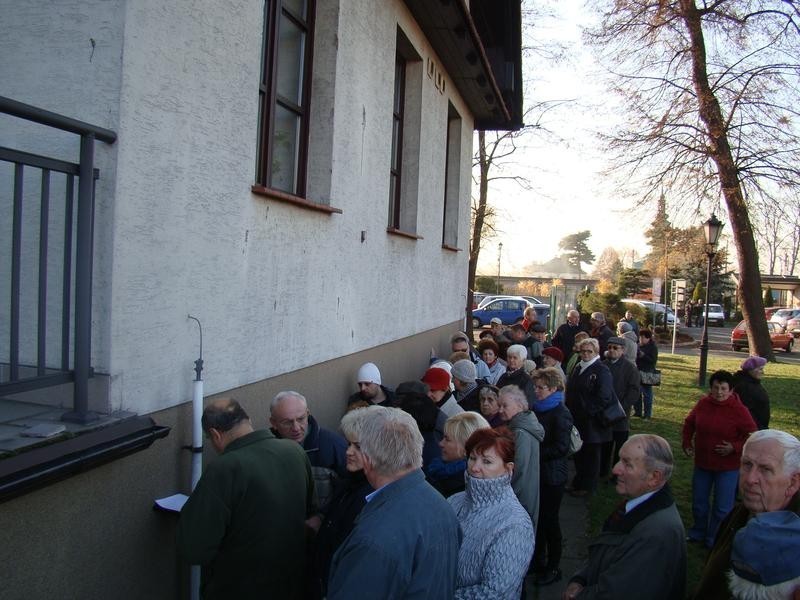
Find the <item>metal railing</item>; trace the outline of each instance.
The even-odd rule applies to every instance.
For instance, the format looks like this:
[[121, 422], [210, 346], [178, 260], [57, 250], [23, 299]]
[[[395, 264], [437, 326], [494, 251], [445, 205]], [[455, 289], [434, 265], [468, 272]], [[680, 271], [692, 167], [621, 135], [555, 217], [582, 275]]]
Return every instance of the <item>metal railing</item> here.
[[[85, 423], [97, 418], [88, 409], [88, 387], [91, 374], [91, 344], [92, 278], [95, 180], [100, 176], [94, 165], [94, 144], [96, 139], [112, 145], [117, 137], [115, 132], [0, 96], [0, 112], [80, 136], [80, 155], [78, 164], [0, 146], [0, 161], [14, 164], [11, 200], [11, 250], [9, 258], [10, 292], [8, 315], [8, 356], [0, 382], [0, 394], [5, 395], [73, 381], [73, 410], [62, 416], [64, 420]], [[51, 232], [50, 221], [54, 211], [63, 216], [63, 242], [59, 247], [61, 271], [60, 331], [58, 364], [48, 364], [48, 319], [53, 311], [48, 310], [48, 265], [52, 263], [50, 236]], [[25, 195], [25, 169], [37, 169], [41, 173], [39, 207], [29, 206], [31, 194]], [[66, 179], [63, 204], [56, 212], [51, 205], [51, 173], [62, 173]], [[26, 317], [22, 292], [23, 273], [26, 281], [36, 281], [36, 317]], [[35, 330], [36, 334], [34, 363], [20, 361], [21, 333]], [[23, 244], [24, 239], [34, 239], [38, 234], [38, 256], [35, 260], [23, 261], [30, 249]], [[33, 219], [24, 219], [26, 207], [33, 215], [38, 211], [38, 230], [25, 237]], [[77, 206], [73, 195], [77, 176]], [[0, 189], [0, 199], [7, 195]]]

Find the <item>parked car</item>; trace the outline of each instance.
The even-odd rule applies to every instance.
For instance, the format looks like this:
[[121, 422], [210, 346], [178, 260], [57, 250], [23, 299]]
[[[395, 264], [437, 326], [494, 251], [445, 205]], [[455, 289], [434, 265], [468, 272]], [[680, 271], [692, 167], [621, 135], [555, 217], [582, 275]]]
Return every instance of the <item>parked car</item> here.
[[796, 308], [786, 308], [778, 310], [774, 313], [770, 319], [770, 322], [778, 324], [781, 328], [785, 329], [787, 325], [788, 320], [800, 316], [800, 309]]
[[623, 303], [629, 305], [637, 305], [648, 310], [657, 315], [656, 318], [657, 323], [663, 323], [665, 310], [667, 317], [667, 325], [672, 326], [675, 324], [680, 325], [680, 319], [677, 318], [672, 308], [668, 307], [661, 303], [657, 303], [650, 301], [631, 298], [621, 300]]
[[[782, 327], [776, 323], [772, 322], [766, 322], [769, 331], [773, 349], [782, 349], [788, 353], [792, 352], [794, 340], [792, 335], [784, 332]], [[731, 334], [731, 346], [734, 351], [742, 350], [748, 347], [748, 334], [746, 321], [742, 320], [734, 329]]]
[[532, 304], [541, 304], [541, 301], [531, 296], [524, 296], [504, 294], [500, 294], [498, 295], [484, 295], [483, 299], [478, 304], [477, 308], [481, 308], [485, 306], [490, 302], [497, 299], [518, 299], [522, 298]]
[[785, 308], [791, 308], [789, 307], [767, 307], [769, 308], [765, 308], [765, 316], [768, 321], [778, 310], [781, 310]]
[[796, 338], [800, 337], [800, 317], [796, 317], [788, 320], [785, 329], [786, 332], [792, 334]]
[[503, 324], [509, 325], [523, 320], [524, 310], [532, 304], [520, 297], [506, 297], [504, 298], [497, 298], [472, 311], [472, 322], [473, 328], [479, 328], [490, 324], [492, 318], [499, 318]]
[[[721, 305], [717, 304], [709, 304], [709, 314], [708, 321], [710, 326], [716, 325], [723, 326], [725, 317], [723, 309]], [[705, 319], [705, 307], [703, 307], [701, 319]]]

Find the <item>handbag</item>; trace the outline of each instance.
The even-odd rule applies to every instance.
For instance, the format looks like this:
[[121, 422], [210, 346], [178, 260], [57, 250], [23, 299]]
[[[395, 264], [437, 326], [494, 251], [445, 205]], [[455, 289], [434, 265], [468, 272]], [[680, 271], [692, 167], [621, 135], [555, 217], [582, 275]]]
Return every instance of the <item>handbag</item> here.
[[656, 386], [661, 386], [661, 370], [656, 370], [652, 372], [644, 371], [640, 371], [641, 384], [645, 385]]
[[603, 427], [609, 427], [623, 420], [627, 416], [624, 409], [615, 395], [612, 402], [607, 406], [597, 415], [599, 421]]
[[573, 424], [570, 434], [570, 442], [568, 451], [567, 456], [571, 456], [577, 453], [581, 448], [583, 444], [583, 441], [577, 428]]

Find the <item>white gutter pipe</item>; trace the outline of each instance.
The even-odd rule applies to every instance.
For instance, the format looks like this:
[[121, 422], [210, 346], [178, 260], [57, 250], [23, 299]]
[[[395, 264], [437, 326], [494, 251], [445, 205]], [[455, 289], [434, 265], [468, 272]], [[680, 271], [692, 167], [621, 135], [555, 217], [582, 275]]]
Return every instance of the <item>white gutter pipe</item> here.
[[[192, 418], [192, 442], [191, 489], [193, 493], [202, 473], [203, 435], [201, 421], [203, 410], [203, 381], [201, 375], [203, 367], [202, 350], [202, 326], [199, 320], [191, 315], [187, 317], [197, 322], [200, 335], [200, 346], [199, 357], [195, 362], [195, 369], [196, 377], [193, 383]], [[191, 565], [190, 570], [190, 600], [200, 600], [200, 565]]]

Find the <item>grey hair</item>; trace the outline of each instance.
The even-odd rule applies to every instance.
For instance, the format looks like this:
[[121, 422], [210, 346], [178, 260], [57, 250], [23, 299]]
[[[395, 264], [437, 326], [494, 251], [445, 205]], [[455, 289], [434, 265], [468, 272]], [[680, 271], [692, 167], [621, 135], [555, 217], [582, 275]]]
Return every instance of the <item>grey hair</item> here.
[[361, 450], [377, 474], [385, 477], [401, 473], [404, 471], [421, 468], [422, 464], [422, 452], [424, 441], [416, 422], [411, 415], [397, 408], [375, 407], [361, 420], [361, 430], [359, 442]]
[[484, 417], [476, 412], [469, 411], [465, 411], [449, 417], [444, 425], [444, 433], [454, 441], [463, 447], [472, 433], [477, 430], [491, 427]]
[[592, 312], [590, 318], [602, 323], [605, 323], [606, 321], [605, 315], [601, 312]]
[[771, 429], [755, 431], [745, 442], [743, 451], [751, 444], [770, 440], [774, 440], [779, 444], [783, 451], [783, 475], [789, 475], [800, 472], [800, 440], [793, 435], [781, 430]]
[[513, 401], [525, 410], [529, 409], [528, 399], [522, 389], [518, 386], [513, 384], [509, 384], [500, 389], [499, 397], [505, 397]]
[[527, 350], [524, 345], [519, 344], [515, 344], [508, 347], [506, 351], [506, 355], [511, 354], [515, 356], [521, 360], [525, 360], [527, 357]]
[[735, 574], [732, 569], [727, 572], [727, 577], [731, 593], [731, 597], [737, 600], [785, 600], [792, 597], [792, 594], [796, 588], [800, 587], [800, 576], [794, 578], [787, 581], [769, 586], [749, 581]]
[[279, 404], [280, 404], [286, 399], [293, 397], [298, 398], [307, 408], [307, 401], [305, 397], [301, 394], [295, 391], [281, 391], [273, 398], [270, 404], [270, 413], [272, 414]]
[[360, 440], [363, 421], [364, 417], [374, 410], [378, 406], [369, 406], [355, 409], [348, 412], [343, 416], [340, 422], [340, 428], [343, 434], [347, 438], [352, 438]]
[[567, 312], [567, 316], [569, 317], [574, 316], [580, 317], [580, 312], [574, 309], [572, 309]]
[[597, 339], [591, 337], [581, 340], [578, 344], [578, 348], [579, 350], [585, 346], [591, 346], [596, 354], [599, 354], [599, 343]]
[[644, 452], [644, 463], [648, 473], [655, 471], [660, 471], [663, 475], [665, 482], [669, 480], [674, 470], [674, 459], [672, 450], [669, 444], [663, 437], [652, 434], [637, 434], [630, 437], [627, 442], [641, 442]]

